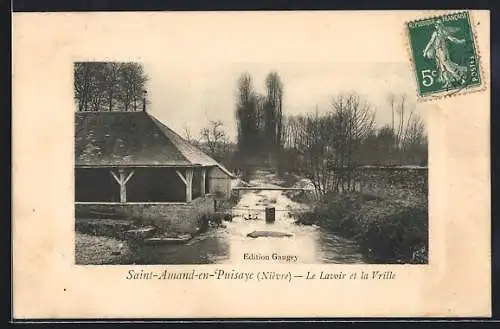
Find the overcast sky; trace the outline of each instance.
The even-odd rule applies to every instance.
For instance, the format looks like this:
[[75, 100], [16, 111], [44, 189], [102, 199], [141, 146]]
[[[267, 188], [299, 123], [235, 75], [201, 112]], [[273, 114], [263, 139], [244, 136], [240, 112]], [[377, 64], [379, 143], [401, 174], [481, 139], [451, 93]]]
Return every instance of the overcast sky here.
[[[223, 120], [228, 133], [234, 139], [236, 134], [234, 114], [238, 78], [244, 71], [252, 74], [255, 90], [264, 92], [264, 81], [266, 74], [273, 70], [278, 72], [284, 84], [284, 114], [296, 114], [314, 110], [317, 105], [320, 111], [326, 110], [330, 96], [342, 92], [355, 91], [361, 95], [377, 110], [377, 126], [389, 123], [391, 116], [387, 102], [387, 95], [392, 92], [408, 94], [409, 101], [415, 102], [416, 89], [411, 64], [406, 47], [406, 38], [403, 27], [405, 21], [414, 17], [415, 13], [402, 11], [397, 16], [392, 12], [287, 12], [239, 13], [151, 14], [146, 24], [124, 19], [127, 29], [126, 38], [142, 41], [134, 50], [143, 63], [150, 80], [147, 86], [151, 102], [149, 111], [182, 135], [186, 126], [196, 135], [211, 120]], [[147, 33], [138, 33], [146, 29]]]
[[378, 127], [391, 122], [391, 113], [387, 98], [390, 92], [408, 94], [410, 102], [414, 102], [415, 89], [411, 74], [404, 63], [346, 63], [233, 63], [214, 65], [207, 63], [194, 63], [188, 67], [177, 67], [164, 64], [144, 63], [150, 80], [147, 86], [151, 103], [148, 110], [183, 136], [186, 126], [196, 136], [209, 120], [222, 120], [230, 137], [234, 139], [236, 135], [235, 109], [238, 77], [244, 72], [250, 73], [253, 79], [254, 87], [258, 92], [264, 92], [264, 81], [268, 72], [275, 69], [279, 74], [284, 85], [283, 114], [296, 114], [314, 111], [317, 105], [319, 111], [327, 111], [331, 96], [339, 93], [354, 91], [360, 94], [376, 111], [376, 119]]

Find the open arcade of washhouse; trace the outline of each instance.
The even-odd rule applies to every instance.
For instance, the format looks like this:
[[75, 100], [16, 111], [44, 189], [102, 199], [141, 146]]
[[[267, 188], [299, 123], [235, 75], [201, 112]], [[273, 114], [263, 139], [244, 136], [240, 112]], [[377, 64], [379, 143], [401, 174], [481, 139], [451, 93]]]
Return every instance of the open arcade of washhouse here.
[[[146, 111], [140, 112], [75, 112], [75, 201], [77, 213], [87, 210], [118, 213], [128, 218], [142, 218], [160, 222], [168, 226], [180, 221], [185, 230], [192, 231], [195, 225], [193, 221], [200, 213], [213, 212], [216, 198], [228, 198], [231, 192], [231, 180], [236, 177], [222, 165], [183, 138]], [[186, 221], [194, 224], [185, 226]]]

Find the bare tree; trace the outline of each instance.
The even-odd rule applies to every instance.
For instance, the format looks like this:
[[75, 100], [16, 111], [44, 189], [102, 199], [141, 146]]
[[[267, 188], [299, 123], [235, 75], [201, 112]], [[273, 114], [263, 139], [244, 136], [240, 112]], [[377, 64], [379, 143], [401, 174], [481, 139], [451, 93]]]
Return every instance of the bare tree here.
[[299, 167], [302, 174], [310, 179], [319, 195], [324, 196], [331, 192], [347, 191], [355, 189], [355, 180], [354, 171], [360, 159], [362, 141], [374, 135], [374, 112], [368, 104], [362, 100], [359, 95], [352, 93], [350, 94], [341, 94], [332, 98], [329, 111], [325, 114], [320, 115], [318, 110], [314, 114], [303, 116], [287, 117], [284, 121], [285, 145], [297, 152], [299, 159]]
[[356, 187], [353, 174], [359, 158], [358, 154], [362, 141], [373, 132], [375, 120], [375, 116], [374, 112], [366, 102], [363, 102], [360, 96], [354, 93], [348, 94], [341, 94], [336, 97], [332, 98], [331, 105], [335, 126], [335, 135], [333, 146], [335, 153], [334, 161], [335, 173], [337, 177], [335, 190], [352, 190]]
[[398, 117], [397, 120], [397, 127], [393, 127], [395, 146], [399, 154], [399, 162], [402, 163], [405, 157], [405, 153], [414, 148], [413, 145], [420, 145], [424, 144], [423, 140], [425, 139], [425, 127], [423, 122], [419, 115], [415, 111], [414, 107], [410, 107], [407, 100], [409, 98], [404, 93], [397, 96], [391, 93], [388, 98], [393, 112], [395, 111]]
[[119, 97], [121, 101], [124, 111], [137, 111], [138, 107], [138, 102], [143, 96], [143, 87], [147, 80], [143, 67], [137, 63], [122, 63], [120, 67], [120, 80], [119, 78], [120, 92]]
[[336, 193], [351, 191], [361, 188], [362, 171], [359, 167], [364, 164], [385, 163], [389, 160], [403, 152], [414, 161], [427, 161], [427, 139], [423, 122], [415, 111], [408, 106], [406, 97], [391, 97], [395, 116], [394, 129], [392, 122], [378, 130], [375, 127], [375, 110], [355, 92], [332, 97], [329, 111], [320, 115], [317, 110], [315, 114], [288, 116], [283, 120], [283, 139], [287, 154], [293, 154], [298, 173], [310, 179], [319, 195], [323, 197], [332, 192]]
[[413, 115], [408, 123], [402, 143], [401, 152], [407, 161], [414, 162], [418, 160], [419, 164], [427, 163], [427, 151], [428, 147], [427, 142], [427, 136], [425, 130], [425, 126], [422, 120], [418, 115]]
[[217, 156], [224, 152], [228, 144], [228, 139], [224, 130], [224, 126], [222, 121], [218, 120], [219, 121], [210, 121], [209, 126], [202, 129], [200, 133], [201, 137], [201, 141], [206, 145], [210, 152], [212, 156]]
[[79, 62], [74, 64], [74, 85], [75, 99], [78, 111], [119, 111], [138, 110], [138, 103], [144, 96], [143, 92], [148, 79], [141, 64], [137, 63], [95, 62]]
[[298, 165], [299, 173], [309, 179], [315, 187], [318, 197], [325, 196], [329, 189], [329, 180], [330, 177], [327, 172], [327, 151], [326, 147], [331, 137], [331, 128], [333, 127], [330, 116], [320, 116], [318, 112], [313, 114], [301, 115], [287, 118], [286, 123], [286, 129], [289, 133], [287, 139], [290, 146], [298, 155]]
[[89, 65], [85, 65], [85, 63], [80, 63], [78, 62], [74, 64], [74, 82], [75, 100], [78, 106], [78, 111], [87, 111], [91, 93], [91, 77], [93, 73], [93, 66]]
[[108, 103], [108, 110], [113, 112], [113, 106], [116, 101], [115, 96], [118, 91], [118, 86], [119, 88], [118, 82], [120, 70], [120, 63], [112, 63], [107, 64], [106, 73], [106, 84]]
[[414, 145], [423, 144], [427, 143], [427, 139], [425, 131], [425, 126], [422, 120], [419, 116], [415, 115], [409, 121], [407, 125], [403, 139], [403, 151], [409, 147], [407, 146]]
[[[407, 97], [404, 93], [400, 95], [399, 103], [399, 107], [397, 111], [397, 112], [399, 116], [399, 120], [397, 129], [396, 134], [396, 140], [399, 147], [401, 148], [401, 145], [403, 137], [405, 133], [405, 127], [406, 129], [405, 120], [405, 113], [407, 104], [406, 103]], [[410, 113], [411, 117], [412, 113]]]
[[395, 125], [395, 104], [396, 96], [394, 93], [390, 93], [388, 96], [388, 101], [391, 107], [391, 128], [393, 131], [394, 133]]
[[191, 131], [191, 130], [187, 124], [185, 124], [184, 127], [184, 138], [189, 142], [193, 144], [197, 144], [198, 142], [198, 141], [193, 135]]

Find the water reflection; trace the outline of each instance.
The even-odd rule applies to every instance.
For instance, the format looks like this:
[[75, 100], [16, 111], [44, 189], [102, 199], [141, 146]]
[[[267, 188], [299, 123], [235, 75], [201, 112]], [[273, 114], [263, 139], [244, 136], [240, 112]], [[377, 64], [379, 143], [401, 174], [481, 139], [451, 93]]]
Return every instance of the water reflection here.
[[[135, 251], [134, 262], [138, 264], [207, 264], [270, 263], [300, 263], [305, 264], [328, 263], [336, 263], [343, 264], [364, 262], [363, 256], [358, 252], [358, 246], [353, 242], [339, 237], [331, 233], [309, 226], [287, 226], [278, 224], [248, 223], [233, 222], [228, 224], [226, 228], [216, 229], [195, 238], [186, 244], [182, 245], [156, 246], [142, 246]], [[294, 237], [274, 238], [250, 238], [246, 236], [249, 232], [266, 229], [293, 233]], [[294, 259], [286, 259], [286, 256], [298, 256]]]
[[[260, 193], [250, 192], [244, 195], [233, 211], [233, 221], [225, 223], [226, 227], [212, 230], [195, 238], [184, 245], [166, 246], [142, 246], [135, 253], [134, 261], [138, 264], [199, 264], [284, 263], [315, 264], [320, 263], [364, 263], [363, 257], [358, 251], [358, 246], [353, 242], [339, 237], [318, 227], [296, 225], [292, 216], [293, 211], [302, 206], [290, 200], [279, 191], [265, 191]], [[251, 238], [247, 236], [248, 232], [270, 230], [293, 234], [292, 237], [275, 238], [267, 237]], [[276, 205], [276, 222], [268, 225], [264, 220], [264, 208], [271, 204]], [[249, 214], [258, 217], [258, 220], [244, 220]]]
[[229, 250], [229, 246], [224, 236], [226, 234], [218, 229], [196, 237], [186, 244], [180, 245], [167, 245], [163, 246], [147, 245], [140, 246], [135, 249], [133, 259], [134, 263], [143, 265], [148, 264], [202, 264], [223, 263], [228, 260]]

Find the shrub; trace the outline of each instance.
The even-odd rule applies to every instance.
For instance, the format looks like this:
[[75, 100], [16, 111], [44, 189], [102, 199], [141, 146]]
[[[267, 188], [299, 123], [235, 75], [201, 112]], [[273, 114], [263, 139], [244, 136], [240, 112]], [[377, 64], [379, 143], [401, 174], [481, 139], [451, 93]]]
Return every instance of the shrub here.
[[314, 191], [285, 191], [284, 194], [291, 200], [298, 203], [307, 204], [313, 204], [318, 202], [318, 199]]
[[256, 170], [251, 166], [245, 166], [241, 171], [241, 179], [246, 182], [248, 182], [254, 178]]
[[208, 231], [209, 227], [209, 214], [203, 214], [199, 217], [199, 221], [198, 226], [199, 224], [198, 232], [196, 233], [205, 233]]
[[301, 213], [297, 217], [297, 223], [307, 225], [316, 224], [335, 232], [340, 231], [343, 226], [345, 227], [350, 226], [345, 221], [349, 220], [350, 215], [358, 208], [358, 197], [353, 194], [336, 195], [332, 194], [326, 196], [313, 207], [311, 211]]
[[326, 197], [311, 210], [297, 215], [297, 224], [310, 225], [314, 224], [345, 237], [350, 238], [358, 242], [362, 250], [372, 261], [386, 263], [390, 262], [409, 263], [427, 263], [428, 241], [428, 210], [426, 202], [411, 203], [406, 200], [386, 200], [378, 198], [372, 198], [357, 194], [345, 194], [341, 195], [330, 195]]
[[229, 198], [227, 199], [216, 200], [215, 212], [223, 212], [228, 210], [232, 208], [236, 205], [237, 205], [241, 197], [240, 196], [238, 192], [233, 190]]
[[209, 223], [214, 225], [218, 225], [222, 224], [222, 223], [224, 219], [224, 214], [222, 213], [212, 213], [208, 215], [208, 219]]
[[364, 250], [369, 252], [372, 258], [386, 261], [391, 260], [396, 262], [411, 263], [427, 263], [428, 227], [428, 220], [427, 207], [422, 205], [411, 205], [384, 216], [380, 216], [368, 222], [362, 229], [358, 235], [357, 239]]
[[210, 227], [224, 227], [223, 221], [228, 219], [226, 213], [222, 213], [218, 212], [220, 213], [207, 213], [200, 216], [199, 228], [198, 233], [204, 233], [208, 231]]
[[319, 218], [317, 214], [315, 212], [311, 211], [308, 211], [304, 212], [298, 212], [293, 214], [296, 219], [294, 224], [304, 225], [308, 225], [319, 224]]

